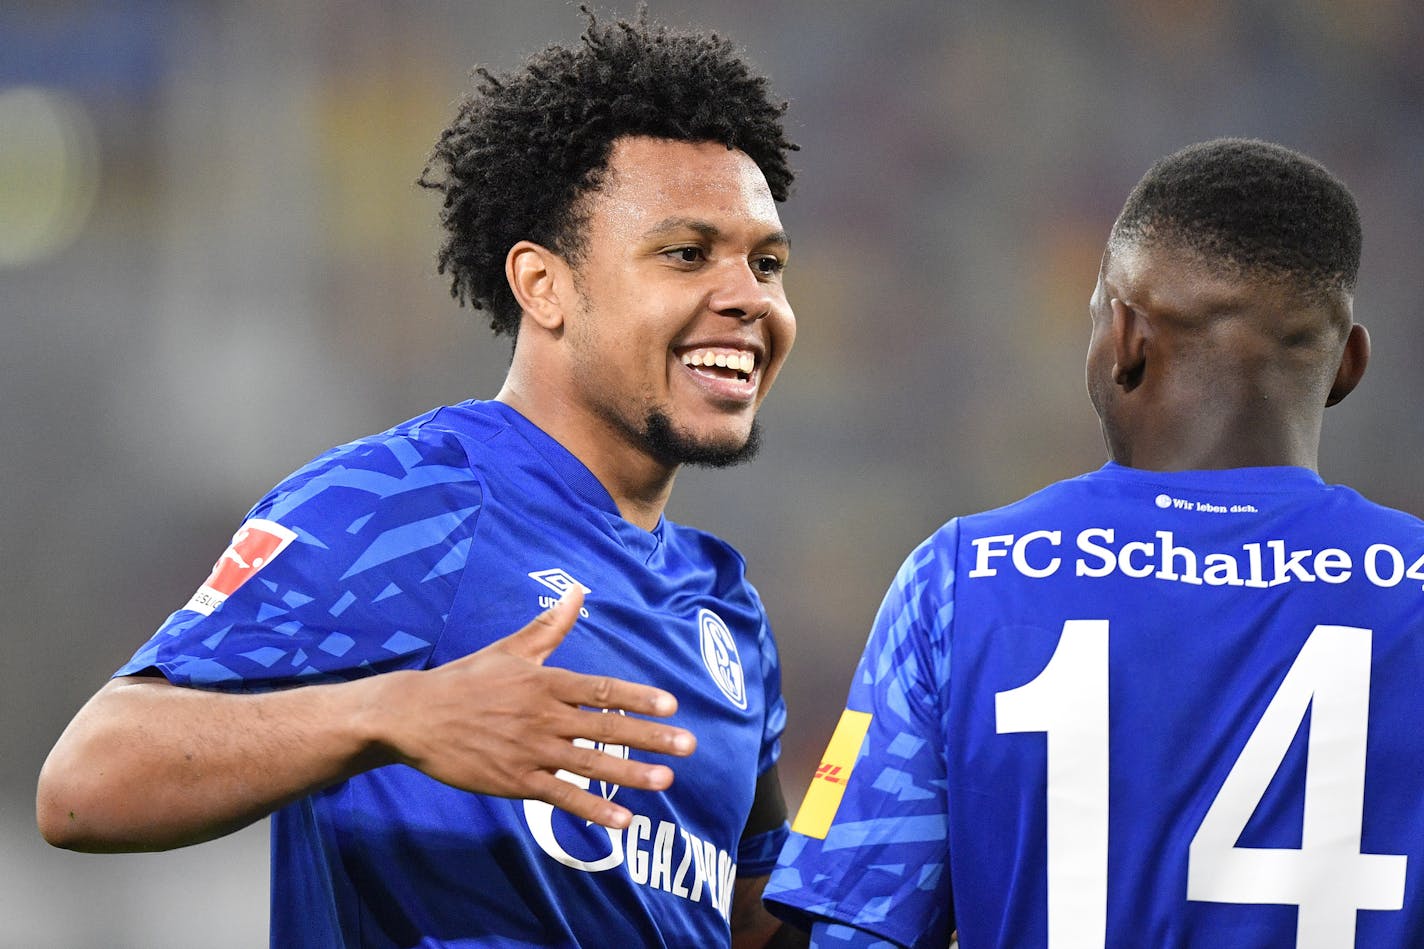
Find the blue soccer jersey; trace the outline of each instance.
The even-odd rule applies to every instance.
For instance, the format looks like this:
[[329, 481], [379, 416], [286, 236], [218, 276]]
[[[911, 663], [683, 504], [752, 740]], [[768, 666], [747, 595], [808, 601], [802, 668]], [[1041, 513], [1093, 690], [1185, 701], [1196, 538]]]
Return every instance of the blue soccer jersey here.
[[784, 718], [778, 659], [763, 609], [736, 551], [710, 535], [664, 521], [651, 533], [628, 523], [590, 471], [549, 436], [504, 404], [478, 402], [443, 408], [384, 433], [334, 449], [294, 474], [255, 507], [204, 585], [117, 674], [156, 669], [177, 685], [246, 692], [436, 666], [471, 653], [519, 629], [575, 582], [587, 588], [582, 616], [547, 664], [655, 685], [678, 696], [676, 722], [698, 736], [698, 750], [685, 760], [631, 752], [673, 766], [676, 782], [665, 792], [596, 786], [636, 814], [626, 831], [606, 830], [538, 803], [459, 792], [403, 765], [372, 770], [292, 804], [273, 815], [272, 944], [283, 947], [725, 946], [734, 876], [769, 873], [786, 828], [744, 835], [757, 781], [778, 757]]
[[[867, 944], [878, 937], [903, 946], [944, 948], [957, 928], [961, 947], [1311, 947], [1397, 947], [1424, 945], [1424, 524], [1297, 467], [1154, 473], [1111, 465], [1002, 509], [950, 521], [909, 556], [885, 598], [850, 690], [847, 709], [808, 793], [765, 895], [775, 911], [825, 932], [824, 946]], [[843, 943], [847, 924], [862, 934]]]

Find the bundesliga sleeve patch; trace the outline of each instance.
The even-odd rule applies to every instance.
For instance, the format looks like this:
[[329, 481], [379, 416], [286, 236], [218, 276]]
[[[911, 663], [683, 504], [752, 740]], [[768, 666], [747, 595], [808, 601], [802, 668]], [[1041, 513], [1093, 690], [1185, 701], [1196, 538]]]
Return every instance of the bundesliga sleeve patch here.
[[837, 812], [872, 718], [870, 713], [845, 709], [832, 736], [822, 761], [807, 791], [792, 827], [793, 832], [819, 839], [825, 838]]
[[233, 593], [260, 570], [278, 556], [296, 537], [295, 532], [273, 521], [262, 519], [251, 519], [243, 524], [234, 536], [232, 542], [215, 564], [210, 575], [183, 608], [209, 616]]

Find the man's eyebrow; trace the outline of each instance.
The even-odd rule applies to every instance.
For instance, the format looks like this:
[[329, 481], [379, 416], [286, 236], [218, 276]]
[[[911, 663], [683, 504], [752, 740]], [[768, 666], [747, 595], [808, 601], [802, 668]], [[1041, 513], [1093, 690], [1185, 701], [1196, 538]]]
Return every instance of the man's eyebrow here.
[[[668, 217], [644, 232], [644, 238], [655, 238], [665, 236], [678, 231], [691, 231], [709, 240], [714, 240], [722, 236], [722, 230], [715, 225], [703, 220], [683, 217]], [[758, 242], [758, 246], [773, 245], [789, 247], [790, 243], [789, 238], [784, 230], [778, 229], [768, 233]]]

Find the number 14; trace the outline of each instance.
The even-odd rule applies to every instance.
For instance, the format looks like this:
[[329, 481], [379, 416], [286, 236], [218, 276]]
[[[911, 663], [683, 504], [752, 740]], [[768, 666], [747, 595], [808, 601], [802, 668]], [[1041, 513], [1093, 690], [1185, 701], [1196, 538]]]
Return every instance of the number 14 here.
[[[1323, 949], [1354, 945], [1357, 910], [1397, 910], [1402, 907], [1407, 857], [1360, 853], [1362, 828], [1372, 631], [1353, 627], [1320, 625], [1312, 631], [1229, 772], [1189, 845], [1186, 899], [1210, 902], [1298, 906], [1296, 949]], [[1025, 685], [996, 694], [997, 733], [1046, 732], [1047, 739], [1048, 946], [1052, 949], [1102, 949], [1106, 939], [1108, 840], [1108, 623], [1104, 620], [1068, 620], [1054, 654], [1040, 674]], [[1301, 848], [1272, 849], [1237, 847], [1240, 837], [1285, 756], [1308, 708], [1310, 714]]]

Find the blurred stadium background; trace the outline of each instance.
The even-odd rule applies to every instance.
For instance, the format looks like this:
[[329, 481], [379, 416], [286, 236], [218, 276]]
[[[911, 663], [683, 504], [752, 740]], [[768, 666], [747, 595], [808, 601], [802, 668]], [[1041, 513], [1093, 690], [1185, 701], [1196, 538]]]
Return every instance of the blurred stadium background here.
[[[549, 42], [575, 40], [584, 22], [573, 4], [556, 0], [397, 3], [392, 0], [20, 2], [0, 5], [0, 641], [4, 678], [0, 693], [0, 945], [20, 947], [244, 947], [266, 943], [266, 828], [173, 854], [100, 857], [50, 851], [33, 830], [34, 779], [46, 752], [75, 709], [200, 582], [246, 510], [273, 482], [320, 450], [447, 402], [496, 392], [507, 356], [479, 316], [457, 309], [433, 269], [435, 200], [412, 184], [476, 62], [503, 70]], [[1424, 219], [1424, 7], [1409, 0], [1080, 0], [785, 2], [654, 0], [653, 14], [672, 25], [714, 28], [738, 41], [788, 100], [801, 180], [783, 215], [795, 242], [789, 289], [801, 323], [798, 349], [765, 413], [769, 438], [761, 459], [743, 470], [682, 475], [670, 515], [725, 535], [747, 555], [780, 637], [791, 720], [782, 772], [794, 807], [833, 727], [857, 653], [884, 588], [908, 549], [950, 515], [997, 504], [1102, 462], [1101, 439], [1080, 383], [1087, 303], [1104, 234], [1128, 189], [1154, 158], [1188, 142], [1225, 134], [1271, 138], [1318, 156], [1352, 186], [1362, 206], [1367, 242], [1355, 313], [1373, 331], [1375, 359], [1362, 389], [1328, 416], [1322, 473], [1393, 505], [1423, 514], [1424, 272], [1418, 261]]]

